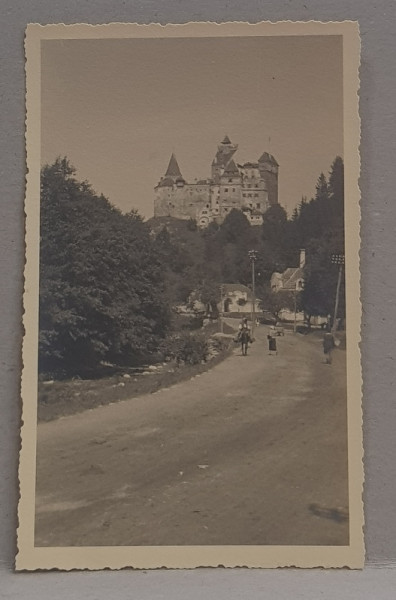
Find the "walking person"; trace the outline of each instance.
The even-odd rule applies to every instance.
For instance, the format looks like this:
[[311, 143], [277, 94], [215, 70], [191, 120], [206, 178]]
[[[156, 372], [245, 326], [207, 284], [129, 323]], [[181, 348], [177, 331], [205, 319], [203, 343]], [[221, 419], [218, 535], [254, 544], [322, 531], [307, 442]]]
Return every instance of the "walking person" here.
[[323, 339], [323, 350], [325, 358], [325, 363], [328, 364], [332, 364], [332, 353], [335, 346], [335, 344], [334, 337], [332, 333], [325, 333]]
[[238, 331], [238, 335], [237, 340], [241, 343], [241, 347], [242, 355], [246, 356], [247, 354], [248, 346], [249, 342], [252, 342], [250, 331], [247, 318], [243, 318], [239, 326]]
[[269, 355], [272, 356], [274, 352], [276, 356], [277, 354], [277, 342], [275, 337], [270, 333], [267, 335], [269, 350]]

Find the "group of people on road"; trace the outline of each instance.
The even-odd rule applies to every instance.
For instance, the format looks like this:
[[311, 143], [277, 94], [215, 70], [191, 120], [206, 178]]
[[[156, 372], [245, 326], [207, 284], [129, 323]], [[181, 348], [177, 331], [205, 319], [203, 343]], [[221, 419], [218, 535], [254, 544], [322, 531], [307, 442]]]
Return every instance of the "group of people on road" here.
[[[241, 321], [238, 327], [238, 332], [235, 341], [241, 344], [242, 355], [246, 356], [247, 354], [249, 343], [252, 343], [254, 340], [251, 333], [251, 329], [248, 324], [248, 320], [245, 316]], [[336, 345], [336, 341], [332, 332], [325, 332], [323, 339], [323, 350], [326, 364], [332, 364], [332, 353]], [[267, 336], [269, 355], [277, 354], [277, 341], [275, 336], [270, 331]]]
[[[254, 341], [254, 340], [251, 334], [251, 330], [248, 323], [248, 319], [246, 317], [241, 320], [238, 328], [238, 332], [236, 342], [241, 343], [241, 347], [242, 355], [247, 356], [248, 345]], [[269, 355], [277, 354], [277, 345], [275, 336], [268, 332], [267, 339], [268, 339]]]

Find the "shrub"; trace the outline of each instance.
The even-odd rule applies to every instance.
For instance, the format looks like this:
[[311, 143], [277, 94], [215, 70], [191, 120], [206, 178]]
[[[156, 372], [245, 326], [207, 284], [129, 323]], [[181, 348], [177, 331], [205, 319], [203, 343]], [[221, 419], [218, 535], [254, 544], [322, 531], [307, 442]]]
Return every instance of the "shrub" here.
[[164, 345], [166, 346], [163, 351], [166, 357], [176, 360], [177, 364], [186, 363], [184, 364], [194, 365], [207, 360], [209, 350], [207, 342], [203, 336], [183, 332], [167, 340]]

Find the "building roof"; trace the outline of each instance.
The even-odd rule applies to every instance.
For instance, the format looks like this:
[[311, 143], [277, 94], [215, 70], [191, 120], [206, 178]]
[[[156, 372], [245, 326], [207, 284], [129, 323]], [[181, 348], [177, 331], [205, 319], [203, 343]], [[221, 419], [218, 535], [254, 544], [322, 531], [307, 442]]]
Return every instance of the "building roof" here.
[[304, 279], [304, 272], [302, 268], [298, 267], [288, 268], [281, 274], [281, 278], [283, 283], [283, 290], [295, 290], [298, 280]]
[[170, 186], [171, 188], [174, 184], [174, 180], [173, 179], [169, 177], [164, 177], [166, 178], [161, 179], [161, 181], [159, 182], [157, 187], [166, 187]]
[[237, 165], [240, 166], [242, 168], [258, 168], [258, 163], [248, 162], [247, 162], [242, 165]]
[[263, 153], [259, 159], [258, 162], [261, 163], [268, 162], [276, 166], [279, 166], [278, 162], [276, 160], [273, 155], [268, 153], [269, 152], [263, 152]]
[[244, 285], [239, 283], [225, 283], [227, 284], [222, 284], [222, 291], [224, 295], [231, 294], [238, 292], [246, 294], [247, 298], [247, 300], [251, 300], [252, 298], [252, 293], [251, 289]]
[[180, 169], [175, 156], [174, 153], [172, 153], [167, 170], [165, 174], [165, 177], [182, 177]]
[[245, 293], [250, 293], [251, 291], [248, 287], [242, 284], [238, 283], [226, 283], [222, 284], [223, 293], [232, 293], [236, 291], [242, 292]]
[[231, 158], [237, 150], [238, 146], [237, 144], [232, 144], [228, 136], [226, 135], [224, 139], [218, 147], [218, 149], [214, 161], [212, 165], [223, 167], [227, 165]]
[[239, 175], [239, 171], [233, 159], [231, 159], [227, 164], [223, 173], [228, 175], [228, 174], [232, 175], [234, 174]]

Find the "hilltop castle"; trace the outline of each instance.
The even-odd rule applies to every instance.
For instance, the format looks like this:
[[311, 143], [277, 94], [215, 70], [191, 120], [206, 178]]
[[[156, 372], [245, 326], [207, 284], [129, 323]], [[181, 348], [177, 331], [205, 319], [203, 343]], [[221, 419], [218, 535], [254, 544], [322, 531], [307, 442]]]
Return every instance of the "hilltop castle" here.
[[227, 135], [218, 146], [217, 152], [211, 166], [211, 178], [199, 180], [189, 184], [183, 178], [174, 153], [172, 155], [166, 172], [155, 188], [154, 217], [172, 217], [180, 219], [195, 219], [200, 228], [204, 228], [211, 222], [215, 221], [221, 223], [229, 212], [234, 208], [243, 211], [252, 225], [260, 225], [263, 221], [263, 214], [270, 206], [278, 203], [278, 174], [279, 166], [275, 158], [271, 154], [264, 152], [257, 162], [249, 162], [242, 164], [235, 163], [234, 158], [238, 145], [231, 142]]

